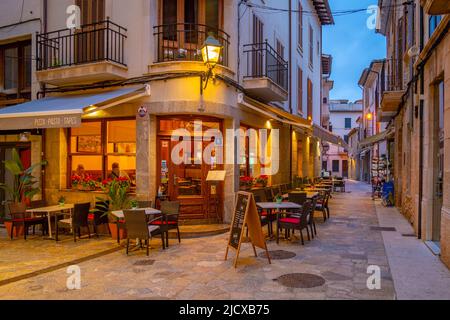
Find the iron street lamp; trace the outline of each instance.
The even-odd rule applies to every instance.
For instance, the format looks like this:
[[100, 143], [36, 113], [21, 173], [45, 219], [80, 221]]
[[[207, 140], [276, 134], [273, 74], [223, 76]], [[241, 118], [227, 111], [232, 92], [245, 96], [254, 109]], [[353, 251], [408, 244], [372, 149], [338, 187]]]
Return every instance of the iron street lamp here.
[[206, 89], [209, 79], [212, 75], [212, 71], [217, 64], [220, 60], [220, 58], [223, 46], [214, 36], [210, 34], [205, 41], [201, 50], [203, 60], [208, 69], [208, 72], [206, 76], [204, 89]]

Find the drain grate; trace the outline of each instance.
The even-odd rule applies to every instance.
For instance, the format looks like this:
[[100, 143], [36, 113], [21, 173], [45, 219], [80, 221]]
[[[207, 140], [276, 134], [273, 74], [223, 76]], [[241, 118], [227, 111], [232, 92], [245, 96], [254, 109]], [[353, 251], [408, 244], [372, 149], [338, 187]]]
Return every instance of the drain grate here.
[[155, 262], [155, 260], [141, 260], [137, 261], [132, 265], [137, 266], [150, 266], [154, 264]]
[[376, 231], [380, 231], [395, 232], [397, 231], [395, 227], [378, 227], [374, 226], [370, 228], [371, 230]]
[[[269, 251], [270, 258], [274, 260], [284, 260], [291, 259], [297, 256], [296, 255], [294, 252], [293, 252], [282, 250], [276, 250], [274, 251]], [[267, 256], [266, 252], [261, 252], [259, 255], [260, 258], [267, 258]]]
[[409, 233], [411, 234], [402, 234], [403, 237], [414, 237], [415, 239], [416, 235], [413, 233]]
[[286, 287], [293, 288], [313, 288], [322, 286], [326, 283], [325, 279], [319, 276], [313, 274], [299, 273], [295, 273], [283, 275], [278, 278], [273, 280], [277, 282]]

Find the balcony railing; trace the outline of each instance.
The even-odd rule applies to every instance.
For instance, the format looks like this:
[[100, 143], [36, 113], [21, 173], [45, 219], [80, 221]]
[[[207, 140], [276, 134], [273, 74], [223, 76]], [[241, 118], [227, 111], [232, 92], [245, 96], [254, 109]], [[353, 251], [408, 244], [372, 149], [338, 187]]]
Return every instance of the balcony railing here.
[[244, 53], [246, 57], [247, 65], [247, 71], [244, 78], [268, 78], [285, 90], [288, 91], [288, 62], [283, 59], [267, 42], [261, 43], [244, 45]]
[[207, 37], [211, 34], [222, 44], [223, 48], [219, 63], [220, 65], [228, 66], [228, 56], [230, 40], [230, 36], [225, 32], [219, 29], [200, 24], [186, 23], [179, 23], [175, 24], [170, 24], [154, 26], [154, 35], [157, 43], [157, 62], [184, 61], [203, 61], [201, 50]]
[[395, 59], [390, 59], [385, 61], [381, 79], [382, 79], [382, 86], [383, 92], [388, 91], [400, 91], [404, 90], [403, 75], [403, 64], [401, 60]]
[[110, 61], [121, 65], [126, 66], [124, 57], [126, 33], [126, 29], [108, 20], [81, 26], [81, 29], [64, 29], [42, 34], [37, 34], [37, 44], [36, 48], [37, 66], [38, 71], [55, 68], [104, 61]]

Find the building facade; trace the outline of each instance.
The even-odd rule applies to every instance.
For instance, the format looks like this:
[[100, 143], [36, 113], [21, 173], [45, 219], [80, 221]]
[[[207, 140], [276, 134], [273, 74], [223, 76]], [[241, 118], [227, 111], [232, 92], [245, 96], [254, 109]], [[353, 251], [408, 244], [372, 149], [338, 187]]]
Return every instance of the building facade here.
[[[74, 184], [74, 175], [80, 170], [97, 183], [112, 176], [112, 167], [116, 165], [130, 179], [134, 196], [141, 200], [171, 199], [181, 201], [181, 220], [194, 220], [198, 222], [230, 221], [236, 192], [240, 190], [245, 177], [254, 178], [269, 173], [271, 184], [289, 183], [294, 176], [313, 177], [320, 173], [321, 141], [330, 137], [320, 130], [322, 63], [321, 27], [334, 23], [327, 1], [302, 1], [286, 3], [267, 1], [256, 4], [237, 1], [146, 0], [127, 2], [115, 0], [77, 1], [25, 0], [23, 12], [0, 19], [2, 41], [7, 42], [24, 38], [29, 39], [32, 54], [30, 103], [11, 102], [12, 107], [0, 110], [4, 138], [22, 136], [27, 149], [31, 145], [31, 162], [45, 158], [48, 162], [41, 175], [42, 194], [34, 198], [53, 205], [62, 195], [70, 202], [94, 201], [102, 193], [98, 190], [81, 190]], [[203, 50], [209, 36], [222, 47], [217, 61], [205, 65]], [[226, 170], [225, 180], [213, 188], [206, 179], [209, 171]], [[19, 11], [17, 1], [2, 1], [2, 13]], [[274, 15], [261, 9], [261, 5], [292, 11]], [[209, 211], [212, 194], [217, 195], [220, 203], [218, 212]], [[259, 144], [267, 139], [268, 157]], [[181, 163], [174, 162], [174, 155], [182, 159]], [[284, 156], [281, 161], [273, 150]], [[314, 16], [301, 11], [316, 12]]]
[[371, 182], [373, 178], [389, 179], [389, 164], [390, 162], [388, 150], [388, 139], [392, 137], [391, 131], [386, 131], [387, 123], [382, 121], [383, 120], [380, 114], [380, 108], [384, 83], [383, 74], [384, 69], [388, 61], [384, 59], [382, 60], [375, 60], [370, 64], [369, 68], [365, 69], [360, 77], [359, 84], [362, 89], [363, 97], [363, 111], [361, 119], [361, 126], [360, 157], [362, 162], [361, 169], [361, 181]]
[[448, 194], [449, 190], [446, 182], [450, 160], [446, 157], [448, 132], [447, 112], [449, 101], [447, 94], [449, 71], [449, 8], [448, 1], [431, 0], [429, 1], [413, 1], [403, 4], [399, 1], [380, 1], [381, 6], [396, 6], [398, 10], [381, 9], [380, 33], [386, 36], [387, 44], [387, 60], [391, 62], [385, 66], [385, 89], [382, 95], [381, 116], [385, 121], [389, 121], [388, 129], [395, 131], [393, 142], [393, 172], [395, 184], [396, 204], [412, 224], [419, 238], [423, 239], [435, 254], [440, 254], [442, 260], [450, 267], [450, 226]]
[[330, 100], [329, 105], [330, 120], [328, 130], [342, 138], [343, 142], [339, 144], [330, 144], [330, 147], [326, 157], [323, 161], [323, 169], [331, 172], [332, 175], [346, 178], [350, 178], [350, 166], [348, 154], [349, 134], [353, 128], [357, 127], [357, 119], [361, 116], [362, 110], [362, 106], [361, 101], [351, 102], [347, 100]]

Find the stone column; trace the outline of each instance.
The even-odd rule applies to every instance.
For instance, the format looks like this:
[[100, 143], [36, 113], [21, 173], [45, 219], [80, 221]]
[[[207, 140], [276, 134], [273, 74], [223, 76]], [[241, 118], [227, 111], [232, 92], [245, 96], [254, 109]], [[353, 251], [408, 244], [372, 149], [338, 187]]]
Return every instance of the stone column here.
[[234, 210], [235, 196], [239, 189], [239, 166], [237, 162], [238, 147], [236, 142], [236, 138], [231, 138], [231, 135], [225, 133], [228, 128], [236, 132], [240, 127], [240, 120], [235, 118], [230, 119], [225, 119], [223, 129], [224, 127], [223, 137], [224, 135], [224, 153], [225, 151], [224, 160], [225, 158], [224, 170], [226, 170], [226, 176], [224, 184], [224, 210], [223, 219], [225, 223], [231, 223], [233, 210]]
[[148, 115], [142, 117], [138, 115], [136, 119], [136, 128], [137, 132], [136, 137], [136, 188], [137, 198], [141, 200], [154, 201], [157, 189], [156, 182], [156, 177], [154, 172], [156, 167], [156, 145], [155, 141], [156, 137], [155, 127], [156, 129], [155, 117]]

